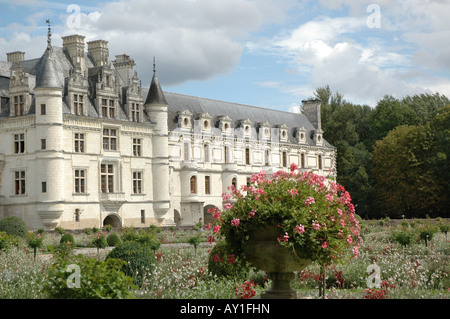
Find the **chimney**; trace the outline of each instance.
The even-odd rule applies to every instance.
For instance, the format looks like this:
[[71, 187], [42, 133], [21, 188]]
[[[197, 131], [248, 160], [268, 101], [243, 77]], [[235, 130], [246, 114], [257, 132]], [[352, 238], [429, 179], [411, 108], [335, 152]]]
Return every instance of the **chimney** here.
[[112, 61], [113, 64], [116, 69], [125, 83], [127, 84], [125, 85], [130, 85], [134, 74], [133, 69], [135, 65], [135, 64], [134, 60], [129, 57], [128, 55], [124, 54], [122, 55], [116, 55], [116, 60]]
[[85, 59], [85, 51], [84, 36], [80, 35], [70, 35], [68, 36], [62, 37], [63, 43], [63, 47], [67, 52], [69, 56], [72, 61], [73, 67], [77, 67], [78, 64], [82, 73], [86, 70]]
[[24, 61], [25, 53], [26, 52], [16, 51], [14, 52], [7, 53], [7, 62], [15, 63], [16, 62], [20, 62]]
[[86, 43], [88, 44], [88, 51], [90, 54], [93, 60], [95, 66], [102, 66], [107, 64], [108, 62], [109, 55], [108, 46], [107, 48], [108, 41], [102, 40], [97, 40]]
[[321, 114], [320, 112], [321, 100], [317, 99], [313, 100], [304, 100], [302, 101], [303, 105], [303, 112], [302, 112], [307, 118], [309, 120], [316, 130], [321, 130]]

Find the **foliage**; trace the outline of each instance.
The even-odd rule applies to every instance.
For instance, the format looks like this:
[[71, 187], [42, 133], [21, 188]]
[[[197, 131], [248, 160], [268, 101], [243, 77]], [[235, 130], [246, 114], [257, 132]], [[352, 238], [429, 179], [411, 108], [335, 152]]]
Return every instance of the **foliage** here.
[[151, 274], [152, 271], [156, 262], [154, 253], [150, 251], [149, 247], [144, 244], [138, 242], [132, 241], [126, 241], [121, 244], [113, 249], [106, 257], [106, 259], [114, 258], [116, 259], [120, 259], [126, 262], [123, 266], [122, 269], [125, 274], [133, 278], [135, 284], [139, 286], [142, 284], [143, 279], [145, 275]]
[[42, 247], [43, 243], [44, 236], [40, 233], [29, 232], [26, 236], [26, 240], [29, 247], [33, 248], [34, 254], [34, 259], [36, 259], [37, 249], [38, 248]]
[[[0, 299], [41, 299], [46, 298], [42, 291], [42, 287], [46, 280], [45, 276], [49, 262], [36, 259], [36, 262], [26, 249], [18, 243], [17, 245], [13, 245], [7, 250], [0, 250]], [[18, 237], [13, 238], [18, 239]]]
[[[322, 127], [325, 139], [337, 148], [336, 168], [337, 172], [337, 180], [352, 196], [352, 201], [359, 215], [365, 218], [380, 218], [387, 215], [397, 218], [403, 214], [409, 217], [423, 217], [427, 214], [434, 216], [445, 215], [450, 204], [450, 160], [450, 107], [448, 98], [438, 94], [420, 94], [397, 99], [392, 96], [386, 96], [373, 107], [349, 103], [340, 92], [333, 93], [328, 85], [317, 89], [314, 95], [322, 101], [321, 110]], [[376, 143], [383, 140], [401, 125], [417, 128], [414, 136], [410, 136], [416, 143], [407, 138], [399, 139], [392, 143], [392, 149], [386, 149], [375, 154], [374, 147]], [[401, 187], [407, 187], [408, 183], [413, 192], [404, 191], [399, 189], [389, 197], [390, 191], [386, 189], [386, 185], [395, 185], [394, 178], [398, 179]], [[417, 195], [414, 203], [400, 196], [402, 194]], [[383, 159], [380, 159], [374, 168], [375, 155], [378, 159], [382, 157], [390, 161], [382, 168]], [[397, 199], [398, 205], [394, 208], [392, 204]], [[425, 139], [423, 128], [427, 128]]]
[[0, 220], [0, 232], [6, 232], [7, 234], [16, 236], [24, 238], [26, 235], [28, 231], [28, 229], [24, 221], [20, 218], [16, 216], [9, 216]]
[[125, 228], [121, 236], [123, 242], [132, 241], [138, 242], [146, 245], [155, 252], [160, 246], [161, 242], [158, 237], [160, 230], [158, 227], [149, 227], [148, 229], [144, 229], [137, 231], [133, 228]]
[[[224, 213], [217, 211], [212, 218], [217, 220], [220, 233], [229, 244], [230, 251], [234, 256], [246, 259], [242, 248], [250, 239], [252, 231], [268, 225], [279, 226], [278, 244], [291, 248], [298, 252], [302, 252], [302, 257], [324, 264], [336, 262], [346, 257], [347, 250], [353, 248], [353, 254], [356, 258], [361, 242], [359, 224], [354, 215], [354, 209], [349, 193], [339, 184], [331, 181], [329, 187], [324, 184], [325, 178], [309, 172], [296, 172], [297, 166], [291, 165], [291, 173], [280, 171], [269, 176], [262, 172], [251, 176], [251, 186], [243, 186], [242, 190], [246, 194], [232, 188], [232, 195], [224, 195], [225, 205]], [[232, 205], [230, 199], [234, 200]]]
[[97, 252], [100, 248], [101, 249], [108, 247], [108, 243], [106, 238], [106, 234], [104, 232], [100, 232], [100, 233], [96, 235], [92, 241], [92, 244], [97, 248]]
[[10, 248], [15, 246], [15, 247], [19, 246], [20, 242], [20, 241], [19, 237], [12, 235], [9, 234], [3, 231], [0, 231], [0, 251], [8, 251]]
[[60, 240], [60, 244], [68, 244], [72, 246], [73, 247], [75, 247], [75, 240], [72, 234], [68, 233], [66, 233], [62, 235]]
[[197, 252], [197, 248], [200, 243], [201, 243], [201, 239], [199, 233], [188, 238], [188, 243], [194, 247], [195, 253]]
[[415, 237], [413, 232], [406, 230], [402, 230], [398, 231], [394, 231], [392, 234], [394, 240], [403, 246], [407, 246], [411, 244], [413, 242], [414, 238]]
[[212, 248], [209, 254], [208, 259], [208, 272], [215, 276], [219, 277], [238, 278], [246, 278], [250, 272], [250, 268], [247, 262], [243, 259], [235, 256], [230, 250], [228, 243], [224, 241], [220, 241]]
[[[121, 272], [125, 262], [112, 258], [102, 261], [80, 255], [67, 259], [69, 258], [57, 258], [56, 262], [50, 266], [46, 277], [46, 281], [43, 288], [48, 297], [52, 299], [128, 299], [134, 297], [132, 289], [135, 289], [132, 279]], [[79, 287], [76, 286], [77, 282], [74, 276], [78, 275], [68, 266], [75, 265], [75, 269], [79, 268]]]
[[111, 246], [115, 247], [121, 244], [122, 242], [119, 235], [116, 233], [112, 233], [108, 235], [107, 240], [108, 245]]

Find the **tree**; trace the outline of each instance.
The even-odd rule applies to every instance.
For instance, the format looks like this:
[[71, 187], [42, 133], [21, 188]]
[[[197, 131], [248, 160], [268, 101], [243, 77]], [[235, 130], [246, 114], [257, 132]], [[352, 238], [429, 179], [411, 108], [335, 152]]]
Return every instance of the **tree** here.
[[376, 181], [376, 196], [383, 202], [383, 206], [387, 214], [391, 217], [399, 217], [403, 214], [412, 217], [423, 217], [427, 214], [431, 215], [439, 204], [439, 186], [433, 171], [429, 169], [428, 160], [432, 157], [433, 137], [430, 125], [403, 125], [393, 130], [383, 139], [376, 143], [373, 153], [373, 171]]

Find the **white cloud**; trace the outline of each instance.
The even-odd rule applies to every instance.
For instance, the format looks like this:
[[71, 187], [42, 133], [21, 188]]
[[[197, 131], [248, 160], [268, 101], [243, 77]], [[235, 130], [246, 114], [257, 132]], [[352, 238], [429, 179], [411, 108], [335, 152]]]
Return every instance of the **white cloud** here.
[[156, 56], [159, 79], [166, 87], [182, 83], [188, 80], [205, 80], [215, 75], [229, 72], [239, 63], [244, 47], [242, 41], [246, 39], [252, 31], [259, 29], [263, 24], [281, 20], [285, 13], [285, 6], [290, 6], [290, 0], [280, 2], [266, 1], [230, 0], [174, 0], [170, 1], [158, 0], [149, 1], [123, 0], [116, 2], [108, 3], [89, 15], [82, 14], [80, 28], [64, 30], [66, 34], [79, 33], [86, 35], [86, 41], [101, 38], [109, 41], [110, 55], [126, 53], [135, 59], [140, 77], [146, 84], [151, 80], [152, 57]]
[[269, 41], [259, 44], [247, 44], [254, 54], [258, 50], [284, 57], [285, 61], [301, 75], [309, 77], [309, 84], [301, 84], [290, 91], [296, 97], [305, 98], [311, 96], [315, 89], [328, 84], [332, 89], [344, 95], [349, 101], [373, 105], [387, 93], [397, 97], [425, 92], [439, 92], [447, 95], [450, 91], [447, 87], [448, 81], [443, 74], [435, 77], [434, 72], [450, 72], [450, 44], [447, 40], [450, 35], [450, 27], [447, 22], [450, 9], [450, 1], [431, 0], [426, 2], [415, 0], [401, 2], [389, 0], [380, 2], [382, 24], [380, 29], [368, 29], [367, 20], [371, 13], [365, 10], [372, 1], [349, 0], [319, 0], [326, 9], [339, 10], [346, 6], [350, 9], [351, 16], [320, 17], [301, 25], [287, 33], [283, 33]]

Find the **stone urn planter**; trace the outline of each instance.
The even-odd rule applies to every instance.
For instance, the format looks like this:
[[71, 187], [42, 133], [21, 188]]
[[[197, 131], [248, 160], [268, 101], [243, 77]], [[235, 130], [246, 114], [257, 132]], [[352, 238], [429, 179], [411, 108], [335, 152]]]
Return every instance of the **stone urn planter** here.
[[261, 299], [297, 299], [297, 292], [291, 288], [290, 283], [294, 278], [294, 271], [301, 271], [313, 261], [303, 256], [301, 250], [294, 250], [280, 245], [277, 240], [280, 235], [280, 229], [276, 226], [264, 226], [266, 227], [252, 229], [249, 233], [249, 241], [243, 244], [243, 251], [248, 261], [255, 267], [268, 273], [268, 277], [272, 280], [272, 286], [261, 295]]

